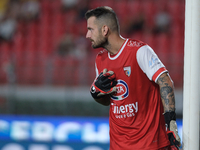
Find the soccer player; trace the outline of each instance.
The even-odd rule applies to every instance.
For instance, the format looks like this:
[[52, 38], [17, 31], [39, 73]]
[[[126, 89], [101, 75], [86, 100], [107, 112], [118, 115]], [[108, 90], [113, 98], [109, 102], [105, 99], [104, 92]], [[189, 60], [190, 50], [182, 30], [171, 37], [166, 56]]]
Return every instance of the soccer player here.
[[109, 117], [110, 135], [110, 150], [170, 150], [172, 149], [177, 150], [180, 145], [180, 139], [178, 135], [177, 127], [176, 123], [175, 102], [173, 83], [166, 68], [155, 53], [152, 48], [142, 41], [124, 38], [120, 35], [119, 23], [116, 15], [112, 8], [105, 6], [87, 11], [85, 15], [87, 22], [87, 28], [88, 30], [86, 36], [91, 42], [94, 49], [100, 47], [105, 48], [97, 56], [95, 61], [96, 73], [96, 77], [90, 89], [91, 94], [96, 101], [104, 105], [110, 105]]

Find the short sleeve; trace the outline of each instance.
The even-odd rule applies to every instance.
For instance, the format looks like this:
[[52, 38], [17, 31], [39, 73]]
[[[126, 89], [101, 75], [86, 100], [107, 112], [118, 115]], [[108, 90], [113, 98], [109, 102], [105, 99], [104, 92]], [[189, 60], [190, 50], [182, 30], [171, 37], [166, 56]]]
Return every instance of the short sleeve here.
[[145, 45], [141, 47], [140, 47], [137, 52], [136, 57], [137, 57], [137, 61], [139, 65], [142, 70], [147, 76], [149, 79], [150, 80], [154, 80], [152, 81], [156, 82], [158, 78], [162, 73], [167, 72], [167, 71], [164, 65], [160, 60], [156, 54], [150, 46], [146, 45]]

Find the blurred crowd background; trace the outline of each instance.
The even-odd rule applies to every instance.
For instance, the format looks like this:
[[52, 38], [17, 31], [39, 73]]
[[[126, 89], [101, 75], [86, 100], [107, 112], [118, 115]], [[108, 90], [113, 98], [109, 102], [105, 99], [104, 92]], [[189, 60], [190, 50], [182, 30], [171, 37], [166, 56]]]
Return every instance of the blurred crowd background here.
[[106, 5], [112, 7], [118, 16], [121, 30], [121, 35], [125, 38], [131, 38], [144, 41], [152, 47], [167, 68], [174, 82], [177, 98], [178, 115], [182, 116], [182, 98], [183, 78], [184, 34], [185, 0], [0, 0], [0, 114], [18, 114], [41, 115], [100, 116], [108, 116], [108, 107], [101, 106], [92, 100], [89, 92], [89, 88], [95, 76], [94, 61], [99, 49], [95, 50], [91, 49], [91, 43], [85, 37], [87, 30], [86, 21], [84, 17], [85, 12], [90, 9]]

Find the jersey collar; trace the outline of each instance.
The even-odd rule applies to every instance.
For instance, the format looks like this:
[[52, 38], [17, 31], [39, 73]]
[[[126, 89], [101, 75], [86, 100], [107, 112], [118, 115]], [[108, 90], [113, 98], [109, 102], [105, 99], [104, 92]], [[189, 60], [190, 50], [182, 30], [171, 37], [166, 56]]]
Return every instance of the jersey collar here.
[[128, 39], [126, 39], [126, 40], [118, 52], [118, 53], [113, 56], [112, 57], [108, 51], [108, 57], [110, 60], [114, 60], [117, 59], [122, 52], [128, 41]]

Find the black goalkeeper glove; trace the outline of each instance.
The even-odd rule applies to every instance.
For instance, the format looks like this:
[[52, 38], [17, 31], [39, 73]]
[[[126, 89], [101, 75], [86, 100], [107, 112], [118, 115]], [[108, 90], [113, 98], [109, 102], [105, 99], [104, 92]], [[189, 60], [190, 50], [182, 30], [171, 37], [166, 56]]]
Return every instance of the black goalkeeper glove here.
[[170, 142], [171, 148], [171, 150], [179, 150], [179, 148], [181, 145], [180, 140], [181, 142], [180, 136], [179, 138], [178, 131], [176, 121], [176, 113], [174, 111], [170, 111], [165, 113], [164, 112], [164, 116], [167, 129], [168, 138]]
[[104, 69], [95, 80], [92, 85], [90, 89], [90, 92], [93, 98], [96, 99], [100, 98], [105, 95], [111, 94], [112, 93], [117, 92], [117, 88], [114, 86], [118, 83], [117, 82], [115, 79], [115, 75], [113, 71], [108, 71], [107, 73], [107, 69]]

